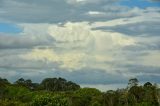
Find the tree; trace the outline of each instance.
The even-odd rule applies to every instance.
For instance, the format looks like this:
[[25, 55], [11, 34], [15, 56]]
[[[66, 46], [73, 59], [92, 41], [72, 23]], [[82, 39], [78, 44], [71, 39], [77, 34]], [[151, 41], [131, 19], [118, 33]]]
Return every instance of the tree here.
[[129, 89], [128, 93], [128, 97], [130, 104], [135, 105], [136, 103], [140, 103], [143, 102], [144, 96], [144, 92], [145, 94], [143, 87], [141, 86], [133, 86]]
[[150, 82], [146, 82], [144, 85], [145, 88], [150, 87], [152, 87], [152, 84]]
[[25, 80], [22, 78], [19, 79], [14, 83], [21, 86], [25, 86]]
[[117, 101], [116, 99], [116, 95], [115, 91], [111, 90], [107, 91], [107, 92], [103, 94], [103, 105], [106, 106], [114, 106]]
[[32, 80], [28, 79], [26, 80], [22, 78], [18, 79], [15, 83], [16, 85], [25, 87], [31, 90], [34, 90], [36, 87], [37, 89], [37, 87], [36, 83], [32, 83]]
[[137, 78], [131, 78], [133, 79], [129, 79], [128, 86], [130, 88], [134, 86], [137, 86], [139, 81], [138, 80]]
[[73, 91], [78, 89], [81, 87], [75, 83], [74, 83], [70, 81], [67, 82], [66, 80], [62, 78], [57, 78], [59, 79], [55, 78], [48, 78], [44, 79], [41, 83], [42, 89], [44, 89], [48, 91], [70, 91], [74, 90]]
[[154, 84], [153, 86], [150, 82], [148, 82], [144, 84], [143, 88], [145, 91], [144, 97], [144, 101], [151, 105], [152, 106], [156, 106], [159, 104], [158, 101], [159, 103], [158, 98], [157, 94], [158, 96], [157, 88]]
[[116, 97], [117, 103], [116, 101], [116, 106], [128, 106], [128, 93], [126, 89], [117, 89], [115, 93], [116, 93]]
[[8, 91], [6, 89], [7, 86], [10, 85], [9, 81], [6, 79], [4, 79], [0, 77], [0, 99], [3, 98], [5, 98], [5, 95]]
[[75, 83], [71, 81], [68, 81], [66, 84], [66, 90], [69, 90], [67, 91], [72, 90], [74, 91], [79, 89], [81, 87]]
[[71, 106], [90, 106], [94, 104], [95, 105], [98, 103], [92, 103], [94, 102], [98, 102], [99, 104], [99, 100], [96, 100], [95, 98], [100, 96], [101, 94], [102, 93], [98, 90], [94, 88], [82, 88], [80, 89], [76, 91], [75, 91], [74, 95], [71, 96]]
[[8, 80], [6, 79], [4, 79], [0, 77], [0, 87], [4, 87], [9, 84], [10, 84]]

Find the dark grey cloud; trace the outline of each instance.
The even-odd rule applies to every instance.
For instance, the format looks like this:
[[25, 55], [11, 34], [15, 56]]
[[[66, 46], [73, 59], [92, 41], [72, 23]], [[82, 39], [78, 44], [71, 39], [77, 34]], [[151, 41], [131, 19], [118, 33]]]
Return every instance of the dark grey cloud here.
[[27, 49], [31, 48], [29, 49], [39, 46], [53, 46], [54, 39], [51, 37], [46, 35], [42, 35], [45, 37], [37, 37], [34, 39], [33, 40], [32, 35], [28, 35], [26, 36], [18, 34], [16, 35], [12, 35], [0, 34], [0, 49], [15, 49], [19, 48], [20, 49], [29, 48]]
[[143, 65], [136, 63], [138, 64], [126, 64], [121, 67], [125, 67], [128, 68], [130, 73], [137, 74], [142, 73], [150, 75], [152, 74], [156, 75], [154, 74], [160, 75], [160, 70], [159, 72], [160, 68], [160, 67], [156, 67]]
[[[84, 69], [77, 71], [70, 72], [65, 70], [51, 70], [45, 69], [47, 70], [42, 69], [36, 70], [38, 69], [17, 69], [15, 72], [16, 74], [12, 76], [5, 76], [8, 78], [13, 81], [17, 79], [15, 78], [22, 77], [27, 78], [31, 78], [32, 80], [36, 82], [40, 82], [43, 79], [49, 77], [62, 77], [72, 81], [76, 82], [80, 84], [113, 84], [122, 83], [126, 83], [128, 79], [123, 77], [124, 76], [120, 77], [118, 76], [120, 75], [116, 75], [108, 73], [102, 70], [88, 69]], [[12, 69], [10, 69], [0, 68], [0, 73], [5, 73], [9, 75], [11, 75], [8, 73], [13, 73]], [[92, 76], [91, 74], [92, 72]], [[2, 75], [1, 77], [3, 77]]]
[[[13, 21], [20, 22], [49, 22], [53, 21], [55, 22], [64, 20], [68, 17], [72, 16], [70, 9], [71, 10], [70, 4], [69, 6], [64, 0], [38, 0], [40, 1], [34, 0], [21, 0], [2, 0], [1, 8], [0, 9], [6, 12], [1, 14], [0, 13], [1, 18], [2, 18]], [[65, 14], [65, 18], [64, 16]]]
[[109, 31], [117, 32], [125, 34], [131, 36], [159, 36], [160, 31], [160, 27], [158, 26], [160, 26], [160, 22], [155, 22], [148, 21], [144, 22], [134, 23], [131, 24], [119, 25], [111, 27], [105, 27], [95, 28], [98, 29]]
[[160, 78], [160, 67], [156, 67], [143, 65], [138, 62], [136, 63], [138, 64], [123, 64], [119, 65], [119, 69], [120, 67], [124, 67], [128, 70], [127, 72], [119, 71], [120, 73], [126, 76], [128, 76], [128, 80], [130, 78], [138, 78], [141, 83], [143, 83], [149, 81], [153, 83], [159, 83], [160, 81], [159, 76]]
[[[0, 68], [0, 74], [2, 78], [4, 74], [10, 81], [14, 81], [21, 77], [23, 77], [27, 79], [29, 78], [33, 80], [35, 82], [41, 82], [42, 79], [50, 77], [62, 77], [75, 82], [79, 84], [94, 84], [92, 85], [101, 84], [123, 84], [127, 84], [128, 80], [129, 79], [135, 77], [136, 77], [141, 81], [139, 82], [144, 82], [149, 81], [155, 83], [159, 83], [159, 74], [160, 74], [157, 70], [157, 76], [156, 74], [152, 74], [150, 73], [146, 74], [146, 72], [141, 73], [142, 69], [139, 69], [139, 73], [137, 69], [136, 68], [138, 74], [134, 75], [135, 73], [130, 72], [130, 77], [129, 76], [127, 77], [124, 76], [124, 73], [112, 74], [102, 70], [97, 69], [84, 69], [76, 71], [70, 72], [65, 70], [49, 69], [17, 69], [16, 71], [12, 69], [2, 68]], [[150, 71], [153, 73], [154, 73], [154, 71]], [[147, 69], [146, 67], [145, 69]], [[131, 76], [132, 75], [134, 76]]]
[[160, 80], [159, 76], [160, 78], [160, 76], [156, 75], [140, 75], [136, 77], [138, 78], [140, 82], [151, 82], [155, 84], [155, 83], [159, 84]]
[[[112, 4], [119, 1], [115, 0], [87, 0], [83, 2], [85, 3], [76, 3], [76, 0], [37, 0], [1, 0], [1, 2], [0, 11], [4, 11], [1, 13], [0, 14], [1, 20], [16, 22], [31, 23], [54, 23], [70, 21], [105, 21], [111, 19], [123, 17], [129, 17], [137, 15], [137, 13], [128, 13], [129, 9], [129, 8], [117, 5]], [[94, 11], [103, 12], [106, 14], [103, 16], [96, 16], [88, 15], [86, 14], [90, 11]], [[70, 1], [69, 3], [66, 1]]]
[[[160, 40], [156, 40], [158, 41], [153, 41], [152, 43], [144, 42], [140, 42], [136, 44], [138, 45], [133, 45], [127, 46], [122, 49], [125, 51], [133, 51], [131, 52], [135, 51], [133, 52], [139, 52], [140, 53], [144, 51], [145, 52], [149, 51], [160, 50], [160, 42], [159, 44]], [[156, 38], [159, 39], [159, 38], [160, 37]], [[142, 55], [144, 55], [143, 53]]]

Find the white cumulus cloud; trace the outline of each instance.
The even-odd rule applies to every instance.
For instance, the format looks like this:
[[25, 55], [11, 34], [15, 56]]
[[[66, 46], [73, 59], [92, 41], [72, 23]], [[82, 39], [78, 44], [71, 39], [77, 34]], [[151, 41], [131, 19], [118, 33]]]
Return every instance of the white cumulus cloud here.
[[[92, 26], [89, 22], [78, 22], [74, 23], [70, 22], [68, 22], [63, 25], [49, 25], [46, 31], [55, 41], [52, 44], [54, 45], [53, 48], [47, 49], [34, 49], [31, 51], [21, 56], [23, 59], [39, 61], [53, 62], [58, 63], [60, 68], [65, 68], [69, 70], [73, 70], [80, 69], [86, 67], [94, 68], [100, 69], [98, 68], [104, 69], [111, 66], [105, 64], [104, 62], [108, 61], [112, 61], [116, 59], [112, 58], [114, 59], [110, 58], [113, 57], [112, 51], [115, 50], [120, 50], [124, 47], [130, 45], [135, 45], [135, 40], [132, 38], [123, 34], [114, 32], [107, 32], [100, 30], [94, 30]], [[42, 28], [40, 27], [36, 27], [40, 29]], [[62, 49], [57, 49], [57, 48], [61, 48]]]

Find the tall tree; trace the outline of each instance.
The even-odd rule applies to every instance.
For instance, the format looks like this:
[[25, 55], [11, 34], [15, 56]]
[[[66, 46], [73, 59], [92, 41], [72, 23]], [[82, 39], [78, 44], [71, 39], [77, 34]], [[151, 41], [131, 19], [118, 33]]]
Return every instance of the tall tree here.
[[128, 86], [130, 88], [134, 86], [137, 86], [139, 82], [137, 78], [131, 78], [133, 79], [129, 79]]

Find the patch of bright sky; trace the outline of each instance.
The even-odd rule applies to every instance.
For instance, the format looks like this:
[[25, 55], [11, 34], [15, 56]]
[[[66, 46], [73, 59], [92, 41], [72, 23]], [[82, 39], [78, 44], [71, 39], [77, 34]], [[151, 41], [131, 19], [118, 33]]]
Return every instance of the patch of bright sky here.
[[18, 33], [22, 31], [22, 29], [20, 29], [17, 25], [9, 23], [0, 23], [0, 32], [5, 33]]
[[141, 8], [152, 7], [160, 7], [160, 2], [151, 2], [147, 0], [123, 0], [125, 1], [121, 1], [120, 4], [120, 5], [124, 5], [130, 7], [137, 7]]

